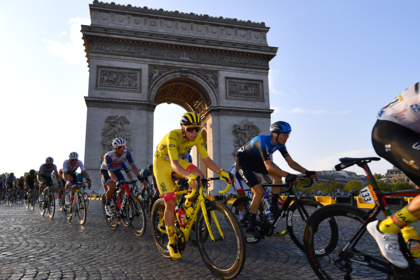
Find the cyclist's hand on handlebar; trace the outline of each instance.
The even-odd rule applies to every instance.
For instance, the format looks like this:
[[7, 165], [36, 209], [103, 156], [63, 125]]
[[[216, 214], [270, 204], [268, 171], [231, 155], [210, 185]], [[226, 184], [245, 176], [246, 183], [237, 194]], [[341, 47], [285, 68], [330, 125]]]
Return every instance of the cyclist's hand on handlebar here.
[[299, 182], [299, 177], [297, 175], [291, 174], [289, 173], [286, 177], [285, 179], [286, 183], [297, 182]]
[[188, 184], [191, 186], [197, 184], [197, 176], [199, 180], [199, 176], [196, 175], [192, 173], [190, 173], [188, 177]]
[[227, 182], [227, 183], [231, 184], [232, 182], [231, 178], [229, 173], [228, 173], [222, 169], [218, 169], [220, 170], [217, 172], [221, 178]]
[[123, 181], [117, 181], [116, 184], [117, 187], [119, 187], [123, 185]]
[[305, 174], [308, 178], [315, 179], [319, 176], [318, 175], [315, 171], [310, 171], [307, 170], [306, 169]]

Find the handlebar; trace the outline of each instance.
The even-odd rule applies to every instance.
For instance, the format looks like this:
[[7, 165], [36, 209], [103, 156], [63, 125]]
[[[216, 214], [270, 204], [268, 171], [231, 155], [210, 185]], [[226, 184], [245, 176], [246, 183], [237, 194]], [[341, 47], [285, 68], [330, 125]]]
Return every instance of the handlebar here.
[[[224, 180], [225, 180], [224, 178], [220, 177], [206, 178], [201, 180], [201, 183], [199, 177], [197, 177], [198, 184], [201, 185], [205, 184], [209, 181]], [[231, 184], [227, 183], [227, 185], [225, 189], [220, 191], [219, 190], [219, 194], [224, 194], [228, 192], [230, 188]], [[185, 196], [186, 199], [192, 198], [195, 196], [197, 189], [193, 189], [191, 193]], [[231, 180], [233, 180], [232, 177], [233, 178], [232, 174], [229, 173], [231, 178]]]
[[[293, 187], [293, 185], [297, 186], [298, 183], [296, 182], [297, 183], [291, 182], [287, 182], [289, 183], [271, 184], [262, 184], [262, 187], [287, 187], [287, 189], [280, 192], [286, 192], [290, 191]], [[307, 188], [313, 185], [313, 181], [314, 180], [304, 174], [301, 175], [297, 175], [301, 180], [306, 179], [310, 179], [310, 181], [308, 185], [302, 186], [303, 188]]]

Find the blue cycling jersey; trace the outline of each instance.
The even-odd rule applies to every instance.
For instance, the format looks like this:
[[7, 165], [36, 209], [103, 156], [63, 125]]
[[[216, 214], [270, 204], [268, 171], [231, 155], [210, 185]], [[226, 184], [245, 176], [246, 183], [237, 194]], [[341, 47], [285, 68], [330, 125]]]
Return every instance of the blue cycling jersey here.
[[119, 170], [124, 170], [126, 173], [130, 172], [130, 171], [127, 166], [125, 162], [124, 161], [118, 169]]
[[279, 150], [283, 157], [289, 156], [285, 145], [274, 145], [272, 141], [271, 135], [260, 135], [255, 137], [238, 150], [236, 156], [246, 159], [248, 161], [253, 161], [257, 163], [262, 163], [267, 160], [272, 160], [271, 156], [275, 151]]

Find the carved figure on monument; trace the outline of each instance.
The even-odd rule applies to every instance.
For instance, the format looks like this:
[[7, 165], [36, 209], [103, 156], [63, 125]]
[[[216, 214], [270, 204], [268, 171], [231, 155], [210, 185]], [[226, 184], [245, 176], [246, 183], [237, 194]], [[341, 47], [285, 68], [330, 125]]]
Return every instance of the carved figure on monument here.
[[109, 71], [101, 69], [99, 83], [100, 86], [113, 87], [135, 88], [139, 87], [138, 86], [138, 78], [137, 74], [133, 74], [122, 72], [113, 71]]
[[154, 81], [165, 73], [174, 69], [169, 68], [151, 67], [150, 66], [149, 75], [149, 86], [151, 86]]
[[229, 86], [229, 94], [232, 95], [247, 96], [252, 97], [261, 95], [260, 94], [260, 88], [258, 84], [235, 83], [234, 83], [230, 83]]
[[111, 115], [106, 118], [104, 127], [103, 127], [101, 135], [102, 135], [102, 142], [101, 140], [103, 150], [103, 154], [107, 152], [112, 150], [112, 140], [116, 138], [123, 138], [127, 144], [127, 148], [130, 147], [131, 139], [131, 132], [127, 126], [131, 123], [128, 121], [126, 117], [122, 116], [115, 115]]
[[235, 155], [236, 151], [241, 147], [244, 145], [253, 138], [259, 135], [260, 133], [260, 129], [255, 125], [254, 125], [252, 121], [247, 121], [249, 120], [245, 119], [239, 125], [235, 124], [234, 123], [232, 132], [235, 137], [233, 144], [234, 148], [233, 155]]

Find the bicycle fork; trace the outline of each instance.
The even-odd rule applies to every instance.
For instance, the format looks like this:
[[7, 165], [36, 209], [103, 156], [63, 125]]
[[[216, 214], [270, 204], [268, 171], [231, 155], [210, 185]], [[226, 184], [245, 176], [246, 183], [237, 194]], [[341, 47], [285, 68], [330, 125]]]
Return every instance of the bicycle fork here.
[[207, 212], [205, 201], [202, 201], [201, 203], [201, 207], [204, 219], [205, 219], [206, 225], [210, 236], [213, 242], [220, 241], [224, 240], [224, 236], [219, 223], [215, 214], [214, 211], [210, 211], [210, 212], [217, 227], [220, 235], [221, 237], [216, 240], [214, 237], [213, 232], [212, 232], [210, 223]]

